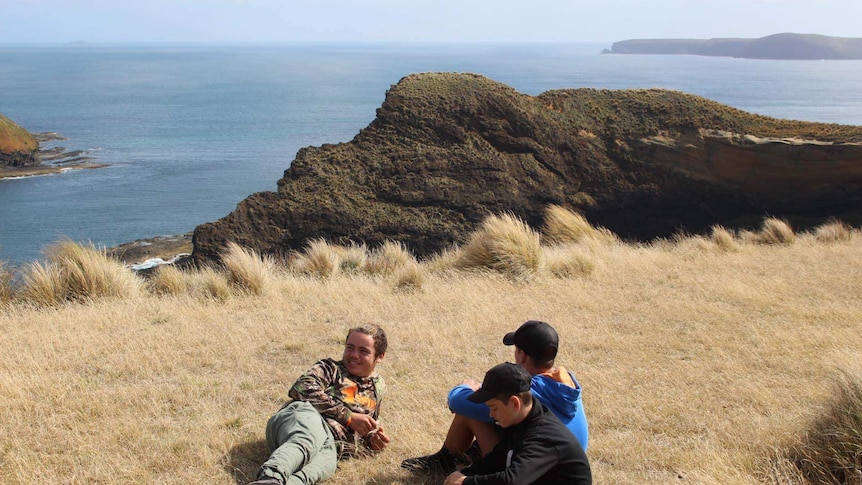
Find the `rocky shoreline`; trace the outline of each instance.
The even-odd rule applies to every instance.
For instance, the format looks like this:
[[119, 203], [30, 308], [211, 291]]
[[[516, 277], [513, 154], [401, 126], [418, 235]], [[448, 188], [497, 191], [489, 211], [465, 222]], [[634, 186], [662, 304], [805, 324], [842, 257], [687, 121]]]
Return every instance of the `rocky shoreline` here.
[[36, 154], [36, 164], [24, 166], [6, 167], [0, 168], [0, 179], [23, 178], [37, 176], [63, 173], [70, 170], [104, 168], [110, 164], [94, 162], [95, 158], [91, 156], [92, 150], [77, 150], [67, 151], [65, 147], [42, 148], [42, 144], [56, 141], [69, 140], [58, 133], [54, 132], [43, 132], [32, 134], [41, 146]]
[[158, 236], [152, 238], [140, 239], [115, 246], [107, 249], [107, 254], [127, 266], [137, 271], [145, 271], [164, 264], [171, 264], [182, 266], [189, 262], [192, 249], [192, 233]]

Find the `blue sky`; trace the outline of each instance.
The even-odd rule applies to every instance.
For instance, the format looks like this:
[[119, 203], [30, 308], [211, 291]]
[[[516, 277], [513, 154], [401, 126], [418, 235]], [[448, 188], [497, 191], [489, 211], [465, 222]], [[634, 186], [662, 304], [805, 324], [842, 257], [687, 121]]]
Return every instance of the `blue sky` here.
[[678, 38], [755, 37], [784, 32], [811, 33], [848, 37], [862, 37], [862, 0], [453, 0], [0, 0], [0, 43], [85, 42], [303, 42], [342, 41], [517, 41], [610, 42], [632, 38]]

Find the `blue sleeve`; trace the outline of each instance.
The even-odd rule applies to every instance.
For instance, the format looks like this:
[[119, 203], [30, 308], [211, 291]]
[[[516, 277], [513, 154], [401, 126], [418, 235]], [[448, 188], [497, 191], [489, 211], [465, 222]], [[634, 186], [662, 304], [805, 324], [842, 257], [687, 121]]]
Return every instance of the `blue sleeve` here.
[[466, 398], [474, 392], [469, 386], [463, 385], [459, 385], [452, 389], [448, 395], [448, 404], [449, 408], [453, 413], [461, 415], [474, 420], [488, 422], [494, 422], [489, 413], [489, 409], [487, 405], [483, 403], [473, 403]]

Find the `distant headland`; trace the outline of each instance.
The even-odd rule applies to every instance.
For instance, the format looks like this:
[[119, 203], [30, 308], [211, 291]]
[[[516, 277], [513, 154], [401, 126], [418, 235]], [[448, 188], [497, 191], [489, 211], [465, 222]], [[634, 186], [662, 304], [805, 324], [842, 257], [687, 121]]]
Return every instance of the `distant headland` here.
[[754, 59], [811, 60], [862, 60], [862, 38], [854, 38], [834, 37], [812, 34], [781, 33], [755, 39], [741, 38], [687, 39], [631, 39], [613, 43], [611, 49], [602, 52], [609, 54], [647, 54], [712, 56]]
[[400, 241], [422, 258], [464, 242], [490, 213], [512, 212], [533, 227], [540, 227], [549, 204], [568, 208], [628, 240], [648, 240], [684, 232], [703, 233], [716, 223], [729, 228], [753, 228], [767, 214], [785, 219], [798, 228], [814, 227], [831, 217], [856, 225], [862, 220], [862, 127], [777, 119], [748, 113], [698, 96], [661, 89], [633, 90], [566, 89], [531, 96], [476, 74], [425, 73], [406, 76], [388, 91], [375, 119], [349, 142], [302, 148], [277, 184], [278, 192], [259, 192], [240, 202], [232, 213], [217, 221], [198, 226], [193, 233], [193, 259], [199, 263], [217, 259], [229, 241], [264, 253], [286, 257], [318, 237], [336, 244], [365, 243], [372, 247], [390, 240]]
[[0, 179], [9, 178], [17, 178], [60, 173], [70, 169], [101, 168], [107, 164], [94, 163], [86, 150], [67, 151], [62, 147], [57, 147], [42, 149], [40, 144], [65, 139], [61, 135], [52, 132], [36, 133], [32, 134], [8, 118], [0, 114]]

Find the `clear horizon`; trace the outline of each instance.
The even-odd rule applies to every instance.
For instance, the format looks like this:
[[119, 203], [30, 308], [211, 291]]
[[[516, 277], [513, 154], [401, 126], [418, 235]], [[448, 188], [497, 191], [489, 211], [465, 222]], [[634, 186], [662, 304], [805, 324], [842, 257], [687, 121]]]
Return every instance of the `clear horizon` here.
[[276, 0], [161, 0], [133, 3], [98, 0], [0, 0], [0, 44], [127, 43], [330, 43], [358, 42], [377, 43], [400, 42], [433, 43], [515, 42], [606, 43], [635, 38], [755, 38], [786, 32], [844, 37], [862, 37], [857, 19], [862, 18], [862, 3], [857, 0], [568, 0], [535, 0], [531, 3], [499, 0], [492, 5], [474, 0], [418, 0], [410, 2], [391, 0], [348, 1]]

